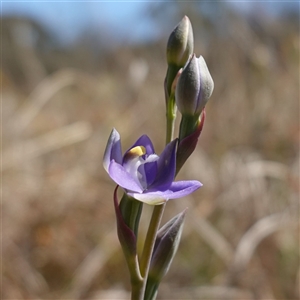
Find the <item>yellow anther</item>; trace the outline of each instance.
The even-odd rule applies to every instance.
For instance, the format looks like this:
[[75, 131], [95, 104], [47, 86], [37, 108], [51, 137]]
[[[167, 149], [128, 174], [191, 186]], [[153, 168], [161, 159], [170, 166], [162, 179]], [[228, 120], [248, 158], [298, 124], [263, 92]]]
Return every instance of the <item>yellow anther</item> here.
[[128, 151], [127, 155], [134, 156], [141, 156], [145, 154], [146, 154], [146, 150], [145, 147], [141, 146], [137, 146], [133, 148], [129, 151]]

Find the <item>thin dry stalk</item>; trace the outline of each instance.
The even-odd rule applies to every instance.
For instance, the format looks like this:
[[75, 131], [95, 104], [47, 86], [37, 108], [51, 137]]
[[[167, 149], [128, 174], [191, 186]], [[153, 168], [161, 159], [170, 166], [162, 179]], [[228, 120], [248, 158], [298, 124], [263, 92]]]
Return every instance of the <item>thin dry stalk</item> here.
[[3, 153], [3, 157], [2, 170], [4, 170], [13, 167], [20, 166], [24, 162], [54, 150], [83, 141], [90, 137], [92, 132], [92, 129], [90, 124], [86, 122], [77, 122], [70, 125], [52, 131], [48, 133], [37, 138], [32, 139], [28, 141], [23, 142], [8, 149]]
[[89, 253], [77, 269], [73, 278], [71, 286], [67, 296], [64, 298], [69, 299], [78, 299], [84, 295], [88, 290], [90, 286], [94, 281], [95, 278], [99, 273], [107, 260], [118, 252], [120, 248], [115, 247], [116, 241], [115, 231], [108, 233], [105, 237], [103, 241]]
[[191, 212], [191, 218], [193, 221], [193, 227], [194, 229], [205, 241], [214, 251], [222, 260], [227, 266], [229, 265], [232, 259], [234, 254], [234, 250], [233, 249], [229, 243], [220, 232], [213, 227], [208, 221], [200, 217], [193, 212]]
[[257, 222], [244, 234], [239, 243], [236, 249], [233, 261], [231, 268], [234, 273], [240, 273], [240, 271], [244, 270], [251, 259], [256, 249], [260, 242], [268, 236], [277, 231], [286, 228], [286, 226], [291, 226], [293, 222], [291, 220], [287, 213], [280, 213], [265, 217]]
[[20, 285], [26, 287], [27, 291], [31, 293], [33, 296], [40, 295], [46, 292], [49, 288], [46, 281], [42, 275], [30, 264], [16, 244], [11, 242], [7, 245], [5, 251], [9, 252], [10, 260], [10, 264], [11, 270], [7, 270], [13, 278], [18, 281]]
[[20, 107], [12, 118], [11, 124], [7, 127], [11, 127], [19, 134], [21, 134], [38, 114], [48, 101], [52, 99], [55, 95], [64, 88], [74, 84], [78, 84], [82, 86], [87, 90], [95, 91], [96, 83], [94, 78], [82, 72], [70, 69], [66, 69], [57, 72], [52, 75], [45, 78], [33, 91], [26, 100], [24, 105]]

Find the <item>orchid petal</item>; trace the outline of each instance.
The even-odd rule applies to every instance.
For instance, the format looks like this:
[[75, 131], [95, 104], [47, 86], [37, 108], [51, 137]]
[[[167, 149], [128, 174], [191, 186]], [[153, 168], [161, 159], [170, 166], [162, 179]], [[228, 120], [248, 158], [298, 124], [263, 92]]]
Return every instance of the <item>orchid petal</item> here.
[[[163, 192], [167, 194], [166, 195], [169, 193], [169, 197], [166, 198], [169, 199], [175, 199], [183, 197], [188, 195], [192, 193], [199, 188], [204, 185], [200, 182], [195, 180], [189, 180], [185, 181], [181, 181], [173, 182], [168, 190]], [[170, 191], [170, 194], [169, 192], [167, 191]]]
[[[144, 174], [144, 176], [145, 184], [147, 188], [152, 184], [155, 179], [157, 172], [157, 160], [160, 158], [155, 154], [153, 154], [148, 157], [143, 165], [139, 166], [138, 170], [139, 172]], [[143, 172], [142, 170], [143, 168]]]
[[147, 135], [142, 135], [135, 143], [125, 154], [133, 148], [137, 146], [142, 146], [146, 149], [146, 153], [147, 155], [154, 154], [154, 148], [152, 143], [150, 139]]
[[173, 181], [175, 176], [176, 166], [176, 151], [177, 139], [175, 139], [165, 147], [157, 163], [158, 166], [157, 175], [153, 183], [150, 188], [152, 189], [156, 189], [161, 190], [169, 188]]
[[129, 173], [128, 173], [124, 167], [113, 160], [112, 160], [109, 166], [109, 170], [108, 172], [111, 178], [119, 185], [123, 188], [131, 191], [140, 193], [144, 191], [143, 190], [137, 178], [136, 178]]
[[181, 181], [173, 182], [170, 187], [169, 189], [163, 191], [161, 190], [152, 189], [152, 191], [148, 191], [143, 193], [144, 194], [134, 193], [129, 193], [129, 195], [140, 201], [141, 201], [150, 205], [156, 205], [161, 204], [165, 202], [170, 199], [174, 199], [179, 198], [186, 196], [190, 194], [202, 186], [202, 184], [198, 181], [192, 180], [190, 181]]
[[124, 189], [127, 194], [142, 202], [152, 205], [160, 205], [171, 199], [179, 198], [188, 195], [203, 185], [197, 181], [183, 181], [173, 182], [176, 172], [176, 151], [178, 139], [176, 139], [167, 145], [160, 156], [155, 154], [153, 144], [147, 135], [141, 136], [131, 148], [125, 154], [122, 158], [120, 135], [114, 128], [110, 135], [105, 151], [103, 161], [103, 166], [113, 180]]
[[145, 193], [140, 193], [128, 192], [128, 196], [129, 195], [137, 200], [138, 200], [149, 205], [159, 205], [164, 203], [168, 200], [165, 198], [164, 198], [161, 192]]
[[121, 164], [122, 160], [121, 144], [120, 140], [120, 136], [117, 130], [113, 129], [108, 140], [104, 154], [103, 161], [104, 170], [105, 169], [108, 173], [109, 166], [112, 160], [115, 160], [117, 164], [118, 163]]

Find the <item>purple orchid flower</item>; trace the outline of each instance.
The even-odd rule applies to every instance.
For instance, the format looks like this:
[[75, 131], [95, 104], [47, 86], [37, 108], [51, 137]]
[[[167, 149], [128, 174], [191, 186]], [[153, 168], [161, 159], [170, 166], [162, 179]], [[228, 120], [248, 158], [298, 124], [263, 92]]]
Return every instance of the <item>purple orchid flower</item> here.
[[160, 156], [155, 153], [153, 145], [151, 141], [147, 135], [141, 136], [132, 147], [130, 147], [122, 157], [120, 136], [117, 130], [113, 129], [110, 135], [103, 158], [103, 166], [113, 180], [124, 189], [127, 194], [140, 201], [152, 205], [160, 205], [168, 200], [183, 197], [193, 192], [202, 186], [200, 182], [195, 180], [187, 181], [180, 181], [174, 182], [176, 167], [176, 153], [177, 139], [167, 145]]

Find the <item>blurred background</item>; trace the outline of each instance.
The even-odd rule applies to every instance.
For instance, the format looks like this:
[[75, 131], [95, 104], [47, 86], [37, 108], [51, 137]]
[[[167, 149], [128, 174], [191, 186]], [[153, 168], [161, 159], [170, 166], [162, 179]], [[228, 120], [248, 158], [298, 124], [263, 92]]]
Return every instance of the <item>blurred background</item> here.
[[[158, 154], [163, 150], [165, 135], [165, 115], [163, 83], [167, 67], [165, 56], [168, 35], [184, 15], [188, 15], [193, 26], [196, 54], [204, 56], [215, 83], [215, 90], [207, 106], [207, 119], [197, 148], [180, 173], [179, 178], [199, 180], [205, 185], [189, 197], [168, 202], [163, 222], [189, 206], [180, 247], [169, 272], [161, 284], [158, 299], [299, 299], [299, 61], [299, 2], [219, 2], [2, 2], [2, 59], [1, 75], [2, 117], [2, 299], [128, 299], [130, 287], [127, 268], [117, 239], [112, 197], [114, 185], [102, 168], [102, 157], [110, 131], [114, 127], [120, 132], [124, 151], [142, 134], [150, 135]], [[144, 207], [141, 231], [143, 237], [152, 207]]]

